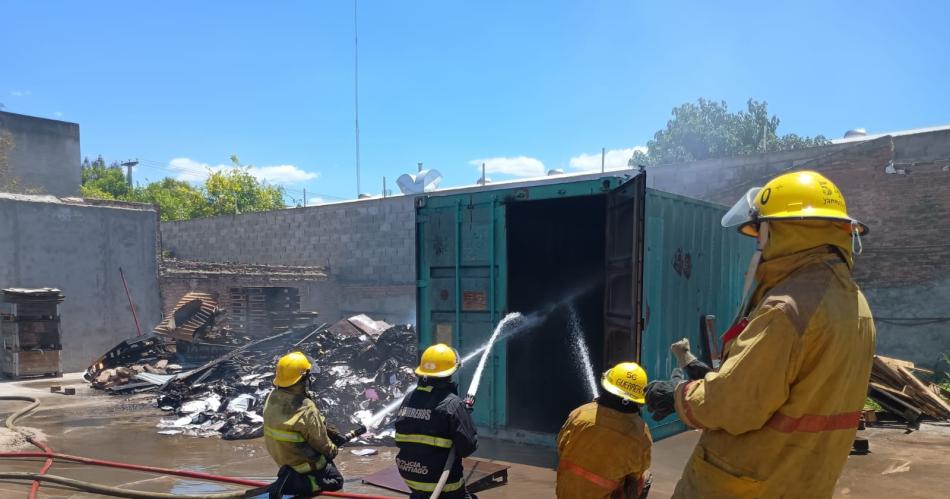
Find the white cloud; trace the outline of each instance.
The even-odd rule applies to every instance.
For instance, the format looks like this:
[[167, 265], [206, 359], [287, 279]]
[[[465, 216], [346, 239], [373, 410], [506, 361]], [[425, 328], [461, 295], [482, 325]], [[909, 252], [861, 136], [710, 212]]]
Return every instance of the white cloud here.
[[28, 96], [32, 95], [30, 90], [12, 90], [10, 93], [11, 96], [16, 97], [21, 97]]
[[52, 114], [57, 117], [61, 117], [65, 114], [63, 112], [57, 111]]
[[321, 205], [326, 203], [325, 199], [321, 197], [312, 197], [308, 196], [306, 204], [306, 206], [316, 206]]
[[280, 184], [285, 184], [298, 183], [319, 178], [319, 173], [305, 171], [293, 165], [273, 165], [275, 166], [253, 167], [249, 169], [250, 174], [261, 180], [265, 180], [271, 183]]
[[499, 173], [519, 177], [531, 177], [544, 176], [546, 172], [543, 163], [538, 159], [525, 156], [519, 156], [515, 157], [500, 157], [472, 160], [468, 163], [474, 166], [481, 173], [482, 164], [485, 163], [486, 174]]
[[[607, 150], [604, 156], [604, 166], [605, 170], [616, 170], [628, 168], [628, 160], [633, 156], [634, 152], [638, 152], [646, 153], [648, 149], [644, 146], [636, 146], [631, 148]], [[571, 158], [569, 163], [572, 169], [585, 171], [589, 170], [594, 171], [601, 169], [601, 152], [591, 154], [581, 154]]]
[[[249, 168], [249, 173], [259, 180], [274, 184], [293, 184], [315, 179], [319, 177], [319, 173], [305, 171], [293, 165], [273, 165], [260, 167], [254, 166]], [[213, 166], [209, 164], [196, 161], [190, 158], [174, 158], [169, 163], [168, 167], [177, 172], [177, 179], [192, 182], [203, 182], [208, 176], [209, 172], [216, 172], [232, 168], [231, 165], [220, 164]]]

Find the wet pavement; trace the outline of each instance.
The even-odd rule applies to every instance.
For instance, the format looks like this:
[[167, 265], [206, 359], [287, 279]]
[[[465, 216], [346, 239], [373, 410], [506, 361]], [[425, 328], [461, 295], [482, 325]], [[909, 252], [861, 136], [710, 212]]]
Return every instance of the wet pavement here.
[[[155, 426], [163, 413], [153, 406], [151, 396], [113, 397], [89, 390], [77, 375], [68, 375], [64, 379], [0, 384], [2, 395], [23, 394], [41, 397], [41, 410], [21, 420], [21, 425], [38, 428], [46, 434], [48, 444], [57, 452], [138, 464], [191, 470], [268, 481], [275, 475], [276, 469], [266, 452], [261, 439], [229, 441], [219, 439], [158, 435]], [[950, 463], [950, 426], [924, 425], [921, 431], [907, 434], [901, 429], [872, 428], [860, 433], [870, 439], [871, 454], [863, 456], [850, 456], [834, 497], [945, 497], [945, 471]], [[527, 446], [483, 439], [476, 457], [513, 466], [509, 471], [509, 484], [479, 493], [482, 499], [509, 499], [554, 496], [556, 456], [552, 448]], [[61, 462], [57, 462], [50, 472], [54, 474], [100, 483], [144, 490], [182, 494], [212, 493], [233, 490], [236, 486]], [[654, 483], [651, 497], [669, 497], [684, 465], [699, 436], [699, 432], [688, 432], [656, 443], [653, 452]], [[395, 448], [377, 446], [378, 455], [355, 457], [346, 446], [335, 461], [347, 480], [346, 491], [396, 496], [400, 494], [360, 483], [359, 478], [393, 463]], [[7, 471], [38, 471], [43, 460], [0, 460], [0, 469]], [[82, 498], [94, 496], [44, 483], [41, 498]], [[0, 497], [25, 497], [28, 487], [26, 483], [0, 482]], [[49, 385], [77, 387], [77, 396], [68, 396], [49, 392]], [[4, 416], [24, 406], [22, 402], [0, 402], [0, 413]]]

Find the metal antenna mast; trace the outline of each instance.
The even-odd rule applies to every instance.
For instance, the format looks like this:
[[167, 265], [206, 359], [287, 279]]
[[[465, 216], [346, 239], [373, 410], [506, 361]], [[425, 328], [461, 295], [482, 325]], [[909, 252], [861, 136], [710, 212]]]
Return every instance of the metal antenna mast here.
[[361, 193], [360, 164], [360, 139], [359, 116], [359, 101], [358, 90], [359, 90], [358, 79], [358, 12], [357, 8], [358, 4], [358, 0], [354, 0], [354, 90], [355, 112], [355, 133], [356, 155], [356, 170], [357, 192], [357, 198]]

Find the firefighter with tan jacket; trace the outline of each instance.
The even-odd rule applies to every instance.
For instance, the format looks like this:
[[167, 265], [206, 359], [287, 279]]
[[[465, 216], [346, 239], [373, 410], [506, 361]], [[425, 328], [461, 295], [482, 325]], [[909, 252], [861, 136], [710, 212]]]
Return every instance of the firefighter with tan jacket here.
[[559, 461], [556, 489], [557, 497], [563, 499], [634, 499], [647, 496], [649, 488], [649, 469], [651, 461], [652, 439], [648, 428], [640, 415], [640, 407], [644, 402], [644, 389], [647, 383], [647, 373], [635, 362], [622, 362], [603, 373], [600, 397], [572, 411], [556, 438]]
[[323, 417], [308, 393], [312, 364], [304, 353], [292, 352], [280, 358], [277, 363], [274, 381], [275, 388], [267, 398], [263, 408], [265, 445], [267, 451], [280, 468], [277, 481], [273, 483], [268, 491], [271, 498], [278, 498], [287, 495], [310, 497], [325, 491], [337, 491], [343, 487], [343, 477], [332, 462], [338, 451], [338, 444], [333, 442], [334, 436], [328, 430]]
[[852, 278], [853, 259], [868, 228], [848, 215], [843, 196], [833, 183], [816, 172], [796, 172], [778, 176], [763, 187], [750, 190], [723, 219], [723, 226], [738, 226], [741, 233], [758, 239], [758, 250], [750, 266], [746, 288], [751, 289], [752, 275], [757, 283], [734, 326], [723, 336], [723, 360], [719, 370], [691, 375], [689, 381], [656, 381], [647, 386], [646, 399], [655, 419], [661, 419], [674, 411], [684, 423], [704, 431], [674, 491], [675, 498], [760, 497], [830, 497], [850, 451], [864, 402], [875, 346], [875, 331], [868, 303]]

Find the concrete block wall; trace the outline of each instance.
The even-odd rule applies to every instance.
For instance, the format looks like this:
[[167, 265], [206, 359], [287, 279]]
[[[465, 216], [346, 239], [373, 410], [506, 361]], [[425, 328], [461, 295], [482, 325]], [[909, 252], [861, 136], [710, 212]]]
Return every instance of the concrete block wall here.
[[0, 287], [54, 287], [63, 290], [66, 299], [60, 307], [63, 337], [62, 368], [67, 371], [80, 371], [118, 342], [137, 336], [118, 267], [123, 269], [143, 331], [150, 330], [160, 321], [161, 309], [158, 287], [157, 253], [158, 221], [157, 213], [147, 206], [100, 206], [66, 203], [52, 196], [22, 196], [0, 193]]
[[415, 283], [414, 258], [414, 210], [412, 198], [399, 196], [382, 199], [365, 200], [328, 205], [230, 216], [222, 216], [188, 221], [166, 222], [161, 223], [163, 248], [178, 258], [203, 261], [295, 265], [328, 266], [331, 274], [342, 282], [387, 283]]
[[[339, 286], [340, 294], [325, 297], [326, 302], [314, 304], [317, 310], [338, 310], [337, 318], [352, 313], [365, 313], [402, 323], [415, 316], [415, 220], [413, 198], [397, 196], [319, 206], [176, 222], [162, 222], [161, 227], [163, 249], [178, 258], [201, 261], [314, 266], [326, 266], [331, 279]], [[373, 293], [363, 293], [371, 288]]]
[[78, 196], [81, 179], [81, 165], [79, 128], [78, 124], [0, 111], [0, 133], [9, 132], [15, 146], [8, 154], [10, 173], [19, 180], [19, 187], [35, 189], [41, 193], [59, 196]]

